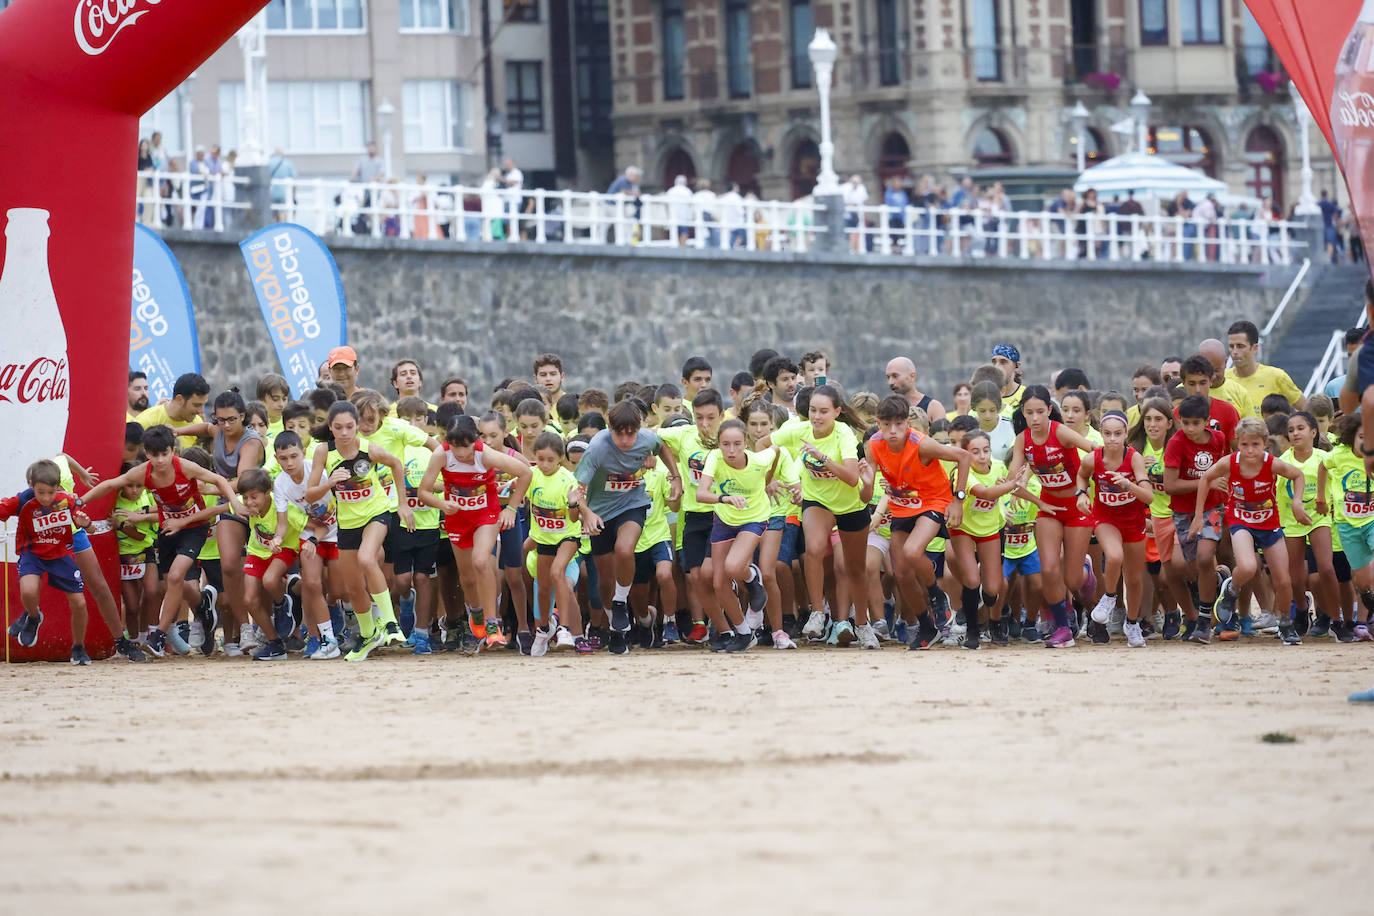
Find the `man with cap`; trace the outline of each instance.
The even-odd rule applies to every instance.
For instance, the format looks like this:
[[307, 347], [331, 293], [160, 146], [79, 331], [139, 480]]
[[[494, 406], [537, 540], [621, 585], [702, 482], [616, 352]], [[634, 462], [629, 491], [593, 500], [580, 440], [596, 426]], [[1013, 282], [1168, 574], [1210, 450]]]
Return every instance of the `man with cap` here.
[[1010, 419], [1018, 409], [1026, 390], [1021, 382], [1020, 353], [1016, 347], [1006, 344], [1000, 344], [993, 347], [991, 353], [991, 362], [1003, 371], [1005, 381], [1001, 391], [1003, 403], [1001, 415]]
[[330, 375], [332, 380], [343, 387], [345, 394], [345, 399], [349, 398], [357, 388], [358, 360], [355, 350], [348, 346], [339, 346], [330, 351], [327, 359]]
[[918, 407], [924, 411], [931, 422], [945, 418], [946, 411], [942, 403], [927, 394], [920, 392], [916, 385], [917, 372], [914, 363], [907, 357], [895, 357], [885, 367], [885, 375], [890, 391], [906, 399], [911, 406]]

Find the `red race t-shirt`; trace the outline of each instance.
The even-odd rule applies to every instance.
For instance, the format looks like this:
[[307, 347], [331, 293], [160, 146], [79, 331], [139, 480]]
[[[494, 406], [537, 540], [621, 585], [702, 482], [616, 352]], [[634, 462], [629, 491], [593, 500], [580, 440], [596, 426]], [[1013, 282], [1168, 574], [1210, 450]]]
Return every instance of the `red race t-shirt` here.
[[73, 518], [76, 496], [59, 490], [52, 503], [43, 508], [33, 496], [22, 502], [18, 496], [0, 500], [0, 520], [6, 520], [17, 515], [18, 521], [16, 542], [19, 552], [29, 552], [44, 560], [58, 559], [71, 554], [73, 546]]
[[[1240, 418], [1237, 410], [1233, 405], [1216, 397], [1211, 397], [1209, 402], [1210, 412], [1208, 423], [1210, 429], [1222, 432], [1225, 437], [1225, 443], [1229, 445], [1234, 439], [1236, 426]], [[1175, 408], [1175, 420], [1179, 420], [1178, 410]]]
[[[1181, 480], [1200, 480], [1213, 465], [1225, 458], [1229, 451], [1226, 435], [1222, 431], [1211, 430], [1209, 442], [1201, 444], [1195, 442], [1182, 432], [1174, 434], [1167, 443], [1164, 454], [1165, 467], [1177, 468]], [[1196, 499], [1194, 491], [1170, 496], [1170, 508], [1173, 513], [1194, 514]], [[1208, 494], [1204, 508], [1209, 510], [1222, 503], [1225, 497], [1224, 491], [1211, 490]]]

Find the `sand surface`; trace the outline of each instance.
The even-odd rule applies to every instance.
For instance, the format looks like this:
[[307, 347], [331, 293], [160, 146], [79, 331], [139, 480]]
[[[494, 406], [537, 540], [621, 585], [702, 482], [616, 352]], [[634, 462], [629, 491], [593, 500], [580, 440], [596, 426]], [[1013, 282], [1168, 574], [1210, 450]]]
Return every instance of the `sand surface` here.
[[[142, 666], [107, 660], [85, 670], [53, 664], [0, 667], [0, 913], [389, 913], [424, 905], [455, 912], [750, 913], [1371, 913], [1365, 876], [1374, 846], [1374, 808], [1368, 796], [1374, 752], [1374, 710], [1346, 704], [1346, 693], [1374, 684], [1374, 648], [1325, 640], [1286, 650], [1266, 639], [1205, 648], [1152, 641], [1147, 650], [1086, 646], [1058, 652], [1028, 646], [972, 651], [755, 650], [737, 658], [684, 649], [587, 658], [384, 654], [363, 664], [171, 659]], [[1295, 744], [1261, 743], [1271, 730], [1293, 735]]]

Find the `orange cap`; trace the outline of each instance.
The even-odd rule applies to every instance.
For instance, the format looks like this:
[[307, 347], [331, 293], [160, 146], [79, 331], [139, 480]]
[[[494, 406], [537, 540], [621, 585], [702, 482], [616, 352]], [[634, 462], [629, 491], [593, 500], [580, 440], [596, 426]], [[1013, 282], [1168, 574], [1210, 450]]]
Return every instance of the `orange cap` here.
[[332, 349], [328, 355], [327, 365], [332, 366], [338, 363], [347, 363], [356, 366], [358, 361], [357, 355], [354, 349], [348, 346], [342, 346]]

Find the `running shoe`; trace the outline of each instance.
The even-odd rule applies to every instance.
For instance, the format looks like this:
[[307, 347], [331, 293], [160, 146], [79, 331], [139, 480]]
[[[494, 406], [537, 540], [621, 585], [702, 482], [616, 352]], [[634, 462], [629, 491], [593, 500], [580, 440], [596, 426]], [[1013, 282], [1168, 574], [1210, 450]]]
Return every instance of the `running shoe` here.
[[708, 630], [704, 623], [699, 622], [694, 624], [692, 629], [683, 641], [692, 645], [701, 645], [707, 642], [708, 636]]
[[310, 660], [328, 660], [340, 658], [343, 653], [337, 640], [331, 639], [320, 642], [321, 644], [314, 654], [307, 656]]
[[772, 632], [765, 627], [761, 627], [754, 632], [757, 638], [757, 644], [764, 647], [771, 647], [772, 643]]
[[1180, 633], [1181, 616], [1178, 611], [1169, 611], [1164, 614], [1163, 624], [1160, 630], [1162, 638], [1168, 641], [1172, 640], [1178, 637]]
[[612, 655], [626, 655], [630, 650], [629, 643], [626, 632], [613, 629], [609, 634], [609, 650]]
[[283, 639], [295, 629], [294, 621], [291, 611], [291, 604], [289, 598], [284, 598], [273, 605], [273, 625], [279, 638]]
[[233, 658], [241, 657], [244, 654], [240, 647], [237, 643], [231, 643], [227, 642], [222, 645], [222, 649], [226, 657]]
[[1000, 647], [1008, 646], [1010, 641], [1010, 620], [1009, 616], [1004, 616], [990, 624], [990, 635], [992, 643]]
[[192, 640], [193, 646], [207, 656], [213, 654], [215, 647], [214, 634], [219, 622], [217, 610], [218, 590], [213, 586], [207, 585], [201, 589], [199, 601], [193, 611], [194, 616], [201, 627], [202, 642], [198, 643]]
[[1212, 637], [1212, 629], [1204, 619], [1196, 627], [1193, 632], [1192, 640], [1195, 644], [1204, 645], [1209, 645]]
[[761, 573], [757, 566], [751, 565], [750, 569], [751, 579], [745, 583], [748, 599], [748, 605], [750, 610], [761, 615], [767, 603], [767, 594], [762, 579]]
[[981, 644], [979, 627], [975, 625], [968, 625], [962, 643], [962, 648], [972, 650], [979, 650]]
[[664, 623], [661, 636], [662, 640], [665, 644], [675, 644], [681, 642], [681, 638], [676, 621], [669, 617]]
[[1106, 625], [1110, 620], [1113, 613], [1117, 607], [1117, 600], [1116, 596], [1109, 594], [1104, 594], [1094, 607], [1091, 613], [1092, 620], [1097, 623]]
[[460, 646], [458, 650], [461, 654], [468, 656], [474, 656], [480, 653], [484, 646], [484, 639], [480, 639], [471, 633], [468, 633], [462, 636]]
[[752, 631], [748, 631], [742, 634], [736, 633], [729, 639], [724, 651], [732, 654], [746, 651], [754, 647], [757, 643], [757, 639]]
[[783, 629], [795, 640], [800, 637], [800, 624], [795, 614], [784, 614], [782, 618]]
[[896, 638], [892, 634], [890, 625], [886, 619], [879, 619], [875, 620], [871, 620], [869, 625], [880, 642], [885, 641], [891, 641]]
[[950, 616], [950, 604], [948, 596], [945, 592], [937, 587], [934, 595], [931, 599], [931, 612], [938, 628], [946, 624]]
[[1350, 643], [1356, 641], [1354, 630], [1354, 623], [1342, 620], [1333, 624], [1333, 630], [1338, 641], [1342, 643]]
[[200, 619], [193, 614], [190, 624], [187, 642], [195, 649], [199, 648], [204, 642], [204, 633], [202, 624]]
[[301, 650], [303, 657], [308, 658], [318, 650], [321, 644], [319, 637], [311, 635], [305, 642]]
[[1184, 621], [1180, 639], [1181, 642], [1191, 642], [1198, 627], [1198, 620]]
[[756, 611], [751, 609], [745, 612], [743, 623], [746, 629], [753, 631], [759, 630], [764, 625], [764, 616], [762, 611]]
[[1131, 621], [1127, 620], [1123, 627], [1123, 631], [1126, 638], [1126, 643], [1129, 648], [1141, 648], [1146, 646], [1145, 638], [1142, 632], [1141, 624], [1137, 621]]
[[498, 648], [505, 648], [508, 644], [508, 640], [499, 622], [495, 620], [488, 620], [485, 625], [485, 629], [486, 633], [484, 642], [487, 649]]
[[1241, 636], [1239, 618], [1234, 615], [1222, 624], [1217, 635], [1221, 641], [1237, 641]]
[[576, 653], [581, 654], [590, 654], [597, 650], [585, 636], [578, 636], [574, 638], [573, 647]]
[[856, 628], [856, 636], [859, 647], [865, 649], [881, 649], [880, 641], [872, 625], [866, 624]]
[[11, 625], [10, 634], [16, 637], [20, 645], [27, 648], [32, 647], [36, 644], [38, 632], [45, 616], [40, 612], [35, 615], [25, 612], [15, 624]]
[[166, 636], [162, 631], [155, 629], [147, 634], [145, 646], [145, 650], [150, 654], [158, 658], [165, 657], [165, 650]]
[[420, 655], [433, 654], [433, 650], [430, 641], [429, 633], [419, 629], [414, 629], [411, 634], [414, 638], [412, 645], [412, 655]]
[[601, 636], [598, 628], [593, 626], [588, 628], [584, 638], [593, 651], [599, 651], [604, 647], [605, 643]]
[[1095, 620], [1088, 626], [1089, 635], [1093, 644], [1100, 645], [1105, 645], [1110, 643], [1110, 635], [1105, 623], [1099, 623]]
[[71, 649], [70, 656], [70, 663], [74, 666], [88, 666], [92, 664], [92, 660], [87, 653], [82, 644], [74, 644]]
[[1362, 621], [1354, 625], [1353, 632], [1356, 641], [1371, 641], [1371, 632], [1368, 625]]
[[1076, 645], [1073, 632], [1068, 626], [1062, 626], [1055, 630], [1045, 641], [1046, 648], [1070, 648]]
[[728, 632], [712, 632], [708, 641], [708, 646], [712, 652], [717, 652], [724, 651], [734, 633]]
[[528, 654], [533, 657], [542, 657], [547, 654], [550, 643], [555, 637], [555, 633], [548, 628], [538, 628], [533, 633]]
[[186, 620], [180, 620], [175, 627], [177, 633], [184, 642], [190, 643], [190, 623]]
[[1230, 620], [1234, 614], [1238, 597], [1233, 590], [1232, 581], [1228, 576], [1222, 584], [1218, 593], [1219, 597], [1215, 604], [1215, 617], [1217, 621], [1224, 624]]
[[1124, 635], [1124, 626], [1126, 619], [1126, 609], [1119, 604], [1113, 611], [1107, 625], [1107, 631], [1110, 636]]
[[1303, 638], [1299, 635], [1294, 626], [1289, 625], [1280, 627], [1280, 637], [1285, 646], [1292, 646], [1301, 645]]
[[147, 662], [148, 658], [144, 652], [134, 641], [121, 636], [115, 643], [116, 652], [130, 661], [137, 663]]
[[[1315, 621], [1310, 628], [1309, 635], [1315, 638], [1325, 637], [1331, 634], [1333, 622], [1329, 615], [1323, 612], [1318, 612]], [[1301, 614], [1300, 610], [1296, 613]]]
[[535, 633], [528, 631], [518, 631], [516, 634], [516, 642], [519, 654], [523, 656], [530, 656], [532, 653]]
[[1260, 615], [1252, 621], [1252, 628], [1258, 633], [1266, 635], [1272, 635], [1278, 632], [1279, 623], [1277, 618], [1272, 611], [1261, 611]]
[[779, 650], [798, 649], [797, 645], [787, 633], [785, 630], [780, 629], [773, 632], [772, 637], [772, 648]]
[[827, 645], [834, 645], [840, 647], [847, 647], [857, 639], [857, 634], [851, 622], [847, 620], [834, 624], [831, 636], [826, 642]]
[[185, 640], [180, 632], [179, 626], [174, 626], [166, 633], [166, 646], [172, 650], [177, 656], [184, 656], [190, 654], [191, 650], [190, 644]]
[[636, 645], [642, 649], [649, 649], [653, 647], [654, 639], [654, 629], [652, 622], [647, 625], [637, 622], [631, 628], [628, 639], [629, 645]]
[[940, 641], [942, 632], [931, 624], [923, 623], [914, 628], [914, 635], [909, 644], [909, 651], [927, 651]]
[[284, 660], [288, 657], [283, 642], [280, 638], [269, 641], [252, 652], [252, 658], [256, 661], [279, 661]]
[[908, 645], [912, 628], [904, 621], [899, 618], [893, 623], [890, 639], [899, 642], [904, 645]]
[[446, 651], [458, 651], [460, 644], [460, 633], [461, 627], [455, 624], [451, 624], [446, 616], [440, 615], [438, 621], [440, 636], [440, 642]]
[[1023, 626], [1021, 630], [1021, 638], [1023, 642], [1031, 644], [1042, 643], [1043, 637], [1037, 626]]
[[1308, 635], [1311, 628], [1312, 622], [1310, 611], [1306, 610], [1298, 610], [1292, 617], [1291, 623], [1295, 631], [1299, 637], [1304, 637]]
[[1352, 703], [1363, 704], [1374, 704], [1374, 686], [1369, 689], [1348, 695], [1348, 701]]
[[802, 636], [814, 641], [821, 638], [824, 634], [828, 619], [828, 615], [821, 611], [812, 611], [802, 629]]
[[370, 636], [364, 638], [361, 646], [345, 655], [345, 660], [352, 661], [361, 661], [366, 659], [372, 651], [380, 645], [384, 635], [382, 629], [376, 628]]
[[628, 632], [631, 626], [631, 619], [628, 604], [624, 600], [612, 602], [610, 610], [610, 625], [612, 630], [623, 633]]
[[23, 611], [9, 626], [7, 632], [9, 637], [17, 639], [27, 621], [28, 616], [27, 611]]
[[474, 638], [481, 641], [485, 641], [487, 635], [485, 622], [476, 621], [470, 616], [468, 616], [468, 632]]
[[574, 638], [566, 626], [558, 626], [554, 639], [553, 648], [557, 649], [566, 648], [575, 648], [576, 644]]
[[1256, 634], [1254, 627], [1254, 619], [1247, 614], [1238, 615], [1240, 635], [1246, 637], [1254, 637]]
[[238, 642], [240, 647], [244, 652], [248, 652], [263, 645], [263, 641], [260, 637], [257, 629], [252, 623], [243, 623], [240, 629], [240, 637]]

